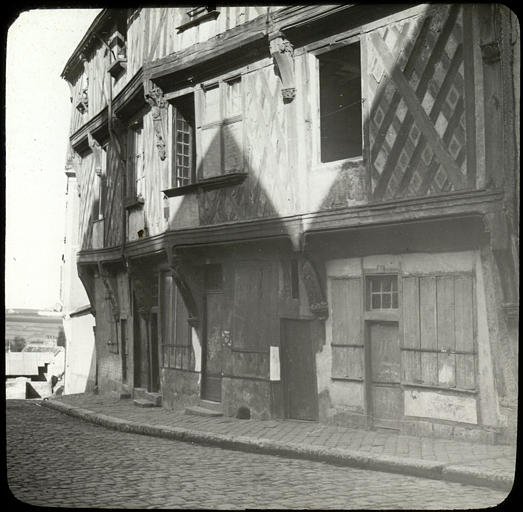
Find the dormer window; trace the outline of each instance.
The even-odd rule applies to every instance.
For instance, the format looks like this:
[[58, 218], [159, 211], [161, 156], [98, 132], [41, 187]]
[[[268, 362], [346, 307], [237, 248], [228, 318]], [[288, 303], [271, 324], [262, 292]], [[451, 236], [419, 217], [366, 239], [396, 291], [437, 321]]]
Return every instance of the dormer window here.
[[176, 29], [180, 32], [207, 20], [216, 19], [219, 15], [219, 10], [212, 8], [208, 6], [199, 6], [195, 7], [191, 7], [186, 9], [182, 16], [181, 23]]
[[109, 44], [111, 52], [111, 63], [108, 70], [112, 77], [116, 79], [126, 70], [127, 59], [126, 50], [126, 40], [124, 35], [117, 30], [116, 30], [110, 39]]
[[76, 105], [75, 106], [76, 108], [81, 114], [85, 114], [88, 110], [88, 89], [87, 84], [79, 93], [77, 97]]

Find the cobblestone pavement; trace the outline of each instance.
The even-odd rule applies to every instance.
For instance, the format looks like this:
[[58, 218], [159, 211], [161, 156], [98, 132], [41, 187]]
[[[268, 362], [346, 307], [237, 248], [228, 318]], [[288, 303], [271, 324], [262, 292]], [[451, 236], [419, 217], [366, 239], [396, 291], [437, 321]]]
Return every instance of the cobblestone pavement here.
[[244, 508], [371, 509], [424, 509], [483, 508], [493, 506], [503, 501], [508, 493], [489, 489], [415, 477], [342, 467], [317, 462], [240, 452], [109, 430], [42, 407], [36, 401], [7, 401], [6, 415], [7, 443], [7, 473], [9, 486], [16, 499], [34, 505], [76, 508], [80, 507], [111, 508], [195, 508], [240, 509]]
[[182, 410], [175, 410], [164, 408], [141, 408], [133, 406], [133, 400], [122, 400], [105, 395], [81, 394], [61, 396], [59, 400], [65, 403], [114, 417], [154, 425], [163, 425], [186, 428], [216, 434], [247, 435], [252, 438], [303, 443], [318, 446], [349, 449], [368, 454], [407, 457], [447, 464], [457, 463], [464, 464], [480, 462], [483, 467], [497, 471], [514, 472], [515, 462], [515, 446], [486, 444], [463, 441], [393, 434], [375, 431], [326, 425], [315, 422], [309, 422], [286, 420], [240, 420], [228, 417], [213, 418], [185, 415]]

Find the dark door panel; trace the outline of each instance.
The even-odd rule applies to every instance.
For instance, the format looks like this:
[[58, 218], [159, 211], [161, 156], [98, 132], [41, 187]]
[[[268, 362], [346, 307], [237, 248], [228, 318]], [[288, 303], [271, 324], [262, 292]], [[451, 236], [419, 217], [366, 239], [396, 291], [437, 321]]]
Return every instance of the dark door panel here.
[[311, 336], [310, 321], [285, 319], [282, 323], [282, 341], [281, 345], [282, 357], [282, 377], [286, 407], [286, 417], [303, 420], [318, 420], [318, 403], [315, 362]]

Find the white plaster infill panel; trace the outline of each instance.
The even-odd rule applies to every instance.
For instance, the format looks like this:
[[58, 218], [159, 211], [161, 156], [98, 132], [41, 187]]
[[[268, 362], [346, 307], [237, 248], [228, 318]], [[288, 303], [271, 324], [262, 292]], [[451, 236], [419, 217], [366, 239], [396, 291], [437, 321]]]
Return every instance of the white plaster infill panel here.
[[475, 260], [477, 251], [460, 251], [458, 252], [426, 253], [414, 253], [401, 255], [401, 263], [402, 273], [406, 274], [425, 273], [432, 273], [473, 272], [475, 265]]
[[404, 399], [405, 415], [419, 417], [453, 421], [473, 424], [477, 424], [477, 419], [476, 398], [469, 396], [458, 396], [445, 394], [434, 391], [406, 390], [404, 393]]
[[326, 268], [328, 277], [358, 277], [362, 275], [362, 258], [358, 258], [338, 259], [331, 260], [326, 262]]

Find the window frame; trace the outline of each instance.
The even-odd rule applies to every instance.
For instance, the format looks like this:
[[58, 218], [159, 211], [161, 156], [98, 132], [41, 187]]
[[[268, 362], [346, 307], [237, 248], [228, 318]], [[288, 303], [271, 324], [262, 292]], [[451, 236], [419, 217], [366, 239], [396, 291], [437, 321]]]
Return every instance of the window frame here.
[[[238, 165], [227, 169], [225, 133], [230, 127], [243, 123], [245, 107], [243, 80], [243, 69], [233, 71], [195, 86], [182, 89], [164, 95], [169, 104], [169, 134], [168, 156], [170, 161], [169, 168], [169, 175], [163, 177], [165, 187], [162, 191], [167, 198], [186, 194], [200, 189], [215, 188], [239, 184], [246, 178], [245, 165], [245, 136], [243, 124], [240, 124], [238, 147]], [[173, 127], [173, 122], [175, 103], [179, 98], [194, 93], [194, 163], [193, 178], [189, 184], [178, 186], [173, 178], [174, 161], [176, 154], [173, 147], [175, 134]], [[203, 173], [203, 132], [208, 129], [216, 129], [218, 134], [220, 155], [219, 159], [220, 173], [205, 177]], [[207, 121], [205, 117], [206, 113], [205, 92], [217, 88], [219, 96], [217, 102], [218, 114], [217, 118]], [[240, 82], [237, 103], [237, 112], [228, 114], [227, 99], [228, 86]]]
[[[127, 173], [126, 192], [126, 206], [132, 206], [138, 205], [144, 203], [145, 191], [145, 151], [144, 126], [143, 113], [132, 118], [127, 125], [126, 140], [126, 169]], [[143, 180], [142, 189], [143, 194], [139, 194], [139, 189], [137, 185], [138, 180], [136, 160], [136, 140], [138, 128], [141, 133], [141, 153], [142, 171], [141, 180]]]
[[[312, 43], [304, 47], [303, 52], [311, 78], [310, 96], [311, 100], [311, 131], [312, 169], [334, 169], [339, 170], [346, 165], [359, 165], [368, 160], [369, 150], [367, 121], [368, 115], [368, 103], [366, 99], [368, 95], [367, 64], [367, 51], [366, 40], [361, 28], [347, 31]], [[332, 51], [358, 42], [360, 46], [360, 68], [361, 76], [360, 80], [361, 92], [361, 128], [362, 146], [360, 155], [340, 159], [329, 162], [321, 162], [321, 129], [320, 120], [321, 116], [320, 101], [320, 69], [319, 56]]]
[[[169, 128], [170, 152], [169, 157], [170, 159], [168, 184], [169, 188], [174, 189], [192, 185], [197, 181], [196, 176], [197, 163], [196, 120], [196, 109], [194, 92], [187, 92], [169, 101]], [[177, 152], [176, 147], [177, 143], [176, 138], [177, 132], [175, 127], [176, 119], [176, 113], [180, 111], [176, 106], [176, 100], [181, 101], [181, 98], [192, 95], [192, 105], [194, 118], [192, 125], [186, 119], [185, 122], [191, 127], [190, 140], [190, 166], [188, 179], [188, 183], [181, 185], [177, 184], [179, 178], [176, 163]]]
[[100, 145], [100, 165], [97, 169], [96, 173], [98, 178], [98, 211], [97, 220], [102, 220], [105, 218], [104, 213], [106, 207], [107, 197], [107, 168], [109, 149], [109, 142], [107, 141]]

